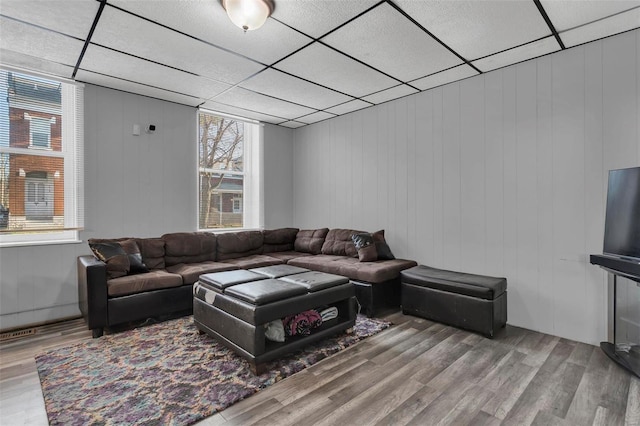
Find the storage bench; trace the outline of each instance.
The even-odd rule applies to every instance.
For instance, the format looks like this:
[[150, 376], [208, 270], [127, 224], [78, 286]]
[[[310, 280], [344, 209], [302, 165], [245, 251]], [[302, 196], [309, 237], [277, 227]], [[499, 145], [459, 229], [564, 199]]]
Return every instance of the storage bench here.
[[493, 337], [496, 331], [506, 325], [507, 317], [507, 278], [492, 277], [431, 268], [431, 267], [420, 265], [401, 272], [401, 301], [403, 313], [421, 317], [472, 331], [478, 332], [488, 337]]
[[[339, 333], [354, 326], [356, 317], [356, 302], [354, 286], [346, 277], [313, 271], [290, 270], [294, 274], [282, 276], [283, 265], [277, 268], [222, 272], [203, 275], [194, 286], [194, 322], [199, 330], [212, 336], [248, 360], [255, 374], [261, 374], [265, 363], [308, 344]], [[265, 336], [266, 326], [269, 322], [323, 306], [332, 306], [338, 309], [338, 317], [312, 330], [311, 335], [288, 336], [284, 342], [269, 341]], [[281, 276], [277, 279], [268, 277], [273, 275]]]

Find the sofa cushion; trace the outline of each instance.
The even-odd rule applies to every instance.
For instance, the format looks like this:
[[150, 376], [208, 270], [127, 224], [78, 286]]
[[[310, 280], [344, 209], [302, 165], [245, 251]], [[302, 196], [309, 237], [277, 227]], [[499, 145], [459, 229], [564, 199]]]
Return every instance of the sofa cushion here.
[[290, 260], [287, 264], [307, 268], [312, 270], [325, 272], [348, 277], [349, 279], [373, 283], [379, 283], [396, 278], [400, 275], [400, 271], [418, 265], [415, 261], [399, 259], [370, 262], [361, 262], [356, 258], [342, 256], [322, 255], [308, 257], [302, 257]]
[[262, 254], [262, 249], [264, 238], [262, 231], [241, 231], [237, 232], [222, 233], [217, 235], [217, 240], [218, 244], [217, 249], [217, 260], [222, 261], [259, 254]]
[[293, 250], [296, 237], [299, 230], [298, 228], [279, 228], [281, 229], [267, 230], [263, 231], [264, 240], [263, 243], [263, 253], [267, 253], [289, 251]]
[[142, 260], [149, 270], [164, 269], [165, 267], [165, 243], [163, 239], [159, 238], [137, 238], [136, 241], [141, 253]]
[[287, 264], [317, 271], [326, 272], [331, 272], [327, 269], [327, 265], [341, 259], [345, 257], [341, 256], [325, 255], [319, 254], [321, 255], [309, 256], [303, 256], [292, 259], [287, 262]]
[[308, 230], [298, 230], [294, 244], [294, 250], [298, 252], [314, 254], [320, 254], [322, 250], [322, 247], [329, 230], [328, 228], [320, 228], [322, 229]]
[[154, 270], [143, 274], [129, 275], [117, 278], [111, 279], [107, 281], [107, 292], [109, 297], [115, 297], [122, 296], [160, 289], [183, 286], [182, 276], [159, 270]]
[[321, 250], [322, 254], [355, 257], [359, 256], [352, 239], [352, 235], [357, 234], [362, 234], [364, 231], [360, 231], [348, 229], [331, 229], [328, 233], [326, 237]]
[[281, 260], [270, 256], [264, 255], [251, 255], [253, 256], [241, 257], [243, 258], [229, 259], [225, 260], [225, 263], [231, 264], [241, 269], [250, 269], [281, 264], [285, 263]]
[[208, 261], [207, 262], [180, 264], [174, 265], [167, 267], [167, 271], [181, 276], [184, 284], [192, 284], [199, 280], [200, 275], [216, 272], [220, 272], [238, 269], [237, 266], [225, 263]]
[[268, 253], [268, 257], [273, 257], [278, 259], [285, 263], [292, 259], [300, 257], [304, 257], [313, 256], [313, 255], [309, 253], [305, 253], [294, 251], [285, 251], [283, 252], [276, 252]]
[[184, 232], [182, 233], [172, 233], [166, 234], [161, 237], [165, 243], [165, 261], [167, 267], [181, 263], [195, 263], [216, 260], [216, 235], [206, 232]]

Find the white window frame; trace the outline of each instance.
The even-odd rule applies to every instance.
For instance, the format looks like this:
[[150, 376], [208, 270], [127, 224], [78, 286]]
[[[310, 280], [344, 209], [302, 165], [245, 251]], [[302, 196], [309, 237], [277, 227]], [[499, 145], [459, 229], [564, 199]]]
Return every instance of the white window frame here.
[[[201, 199], [200, 188], [200, 152], [199, 145], [196, 151], [197, 159], [196, 163], [198, 166], [196, 171], [197, 199], [196, 223], [200, 232], [221, 232], [258, 229], [262, 228], [264, 221], [263, 180], [263, 126], [257, 121], [201, 108], [197, 112], [198, 116], [201, 113], [216, 115], [245, 123], [243, 146], [243, 171], [215, 170], [230, 175], [243, 176], [242, 211], [243, 227], [223, 228], [201, 228], [199, 215]], [[199, 144], [199, 127], [196, 133], [196, 144]], [[199, 126], [199, 116], [195, 124]]]
[[[63, 227], [59, 229], [33, 230], [26, 233], [20, 232], [0, 232], [0, 247], [70, 243], [80, 243], [79, 234], [84, 222], [84, 168], [83, 164], [84, 130], [83, 85], [68, 80], [17, 68], [0, 65], [2, 71], [18, 73], [55, 81], [62, 83], [62, 147], [61, 151], [51, 151], [51, 141], [49, 132], [49, 148], [32, 146], [30, 129], [30, 148], [24, 148], [0, 146], [0, 154], [20, 154], [33, 156], [56, 157], [64, 157], [64, 208]], [[55, 123], [55, 117], [48, 121], [50, 125]], [[29, 117], [33, 119], [39, 117]]]

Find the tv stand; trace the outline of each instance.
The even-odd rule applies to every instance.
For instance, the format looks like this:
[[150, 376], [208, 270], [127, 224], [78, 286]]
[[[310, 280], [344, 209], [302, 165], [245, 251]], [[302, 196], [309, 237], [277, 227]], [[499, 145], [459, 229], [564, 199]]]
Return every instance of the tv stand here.
[[619, 365], [640, 378], [640, 342], [635, 342], [635, 347], [620, 349], [620, 345], [616, 341], [616, 328], [617, 316], [616, 312], [617, 304], [618, 278], [623, 277], [635, 282], [640, 287], [640, 264], [635, 261], [604, 255], [590, 255], [590, 263], [601, 267], [609, 273], [609, 282], [612, 282], [613, 290], [612, 306], [613, 322], [613, 343], [607, 341], [600, 343], [600, 347], [607, 356]]

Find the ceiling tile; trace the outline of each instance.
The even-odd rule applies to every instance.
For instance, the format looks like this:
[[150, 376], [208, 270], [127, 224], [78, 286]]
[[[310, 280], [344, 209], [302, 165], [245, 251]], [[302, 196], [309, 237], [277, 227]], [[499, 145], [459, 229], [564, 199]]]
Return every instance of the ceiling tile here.
[[420, 89], [425, 90], [459, 80], [479, 74], [472, 68], [465, 64], [420, 79], [411, 82], [411, 85]]
[[306, 125], [305, 123], [301, 123], [296, 121], [287, 121], [289, 122], [281, 123], [280, 122], [280, 126], [282, 126], [294, 129], [297, 128], [302, 127]]
[[211, 100], [221, 103], [232, 106], [249, 108], [254, 111], [289, 119], [291, 119], [314, 112], [314, 110], [309, 108], [284, 101], [236, 87]]
[[296, 119], [297, 121], [309, 124], [315, 123], [320, 121], [335, 117], [335, 115], [323, 111], [319, 111]]
[[[2, 0], [0, 11], [3, 15], [22, 20], [42, 27], [85, 40], [89, 33], [95, 17], [99, 8], [100, 3], [96, 1], [78, 0], [57, 0], [53, 2], [50, 0]], [[56, 7], [49, 7], [54, 3]]]
[[364, 97], [363, 100], [377, 104], [408, 95], [419, 92], [418, 91], [406, 85], [401, 85]]
[[344, 114], [371, 106], [371, 104], [358, 99], [350, 101], [333, 107], [325, 110], [328, 112], [340, 115]]
[[174, 102], [195, 107], [205, 101], [195, 97], [187, 96], [127, 81], [83, 70], [79, 70], [75, 79], [79, 81], [116, 89], [128, 92]]
[[81, 64], [82, 69], [108, 75], [114, 77], [161, 88], [187, 95], [208, 99], [230, 88], [229, 85], [193, 75], [127, 55], [94, 45], [89, 45]]
[[353, 57], [369, 64], [375, 68], [403, 81], [408, 81], [449, 68], [463, 61], [406, 18], [399, 12], [387, 3], [383, 4], [327, 36], [322, 41]]
[[478, 60], [472, 64], [482, 71], [485, 72], [530, 59], [544, 55], [561, 49], [555, 37], [551, 36], [539, 41], [515, 48]]
[[37, 57], [31, 56], [8, 50], [0, 49], [0, 60], [3, 64], [12, 66], [27, 70], [31, 70], [36, 72], [45, 73], [52, 75], [69, 79], [73, 74], [74, 67], [53, 62]]
[[224, 104], [210, 100], [208, 100], [201, 106], [204, 108], [222, 113], [226, 113], [240, 117], [251, 119], [274, 124], [278, 124], [283, 122], [284, 118], [252, 111], [246, 109]]
[[319, 109], [323, 109], [352, 99], [351, 97], [286, 74], [273, 69], [267, 69], [246, 81], [241, 84], [242, 87], [258, 92], [314, 108]]
[[559, 32], [592, 22], [640, 6], [640, 1], [636, 0], [584, 0], [580, 1], [570, 0], [540, 0], [543, 6], [555, 28]]
[[236, 84], [265, 67], [260, 64], [227, 52], [176, 32], [121, 11], [112, 7], [106, 7], [92, 38], [92, 42], [122, 51], [143, 58], [191, 72], [227, 83]]
[[[188, 1], [188, 7], [181, 1], [155, 1], [151, 2], [123, 0], [109, 1], [109, 2], [144, 17], [203, 40], [266, 64], [270, 64], [311, 42], [309, 38], [273, 19], [268, 19], [260, 30], [244, 32], [233, 24], [227, 16], [220, 2], [215, 0], [199, 1]], [[278, 7], [282, 4], [278, 0]]]
[[640, 7], [630, 11], [613, 16], [609, 18], [576, 28], [559, 34], [566, 47], [569, 47], [588, 42], [622, 32], [640, 27]]
[[397, 81], [339, 53], [334, 50], [319, 43], [314, 44], [289, 57], [275, 66], [284, 71], [353, 96], [358, 97], [397, 85]]
[[538, 39], [549, 35], [552, 33], [532, 0], [485, 0], [481, 1], [467, 0], [436, 0], [428, 1], [398, 0], [398, 4], [418, 22], [455, 51], [468, 60], [472, 60]]
[[0, 49], [9, 50], [44, 60], [53, 62], [69, 66], [75, 66], [84, 44], [82, 41], [56, 33], [18, 22], [8, 18], [0, 17]]
[[311, 36], [317, 38], [322, 36], [329, 31], [355, 17], [375, 4], [380, 0], [351, 0], [347, 1], [341, 0], [307, 1], [291, 0], [277, 0], [276, 7], [272, 16], [278, 20]]

